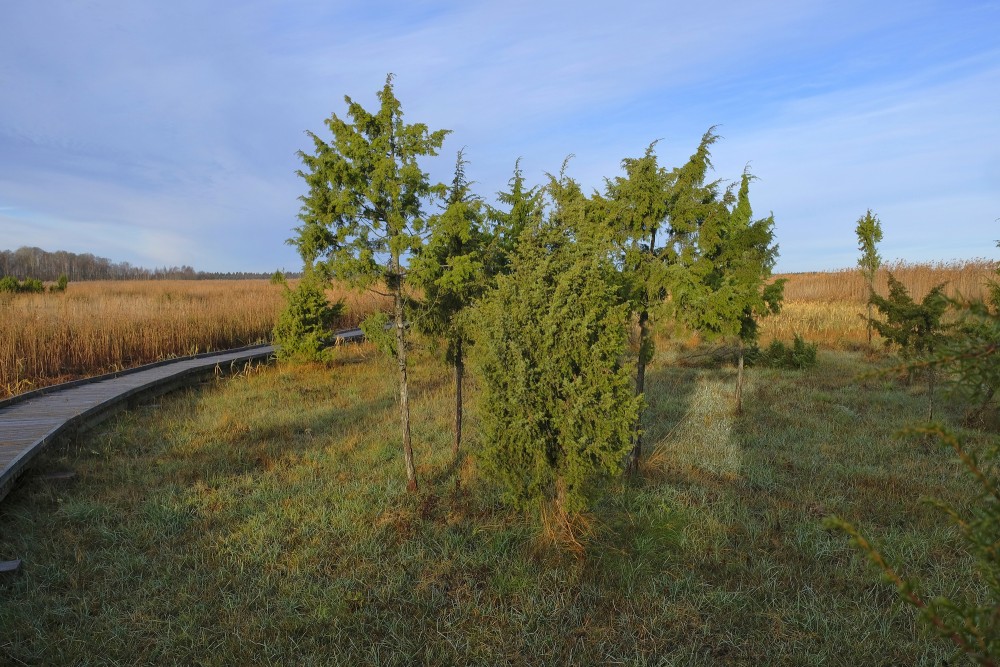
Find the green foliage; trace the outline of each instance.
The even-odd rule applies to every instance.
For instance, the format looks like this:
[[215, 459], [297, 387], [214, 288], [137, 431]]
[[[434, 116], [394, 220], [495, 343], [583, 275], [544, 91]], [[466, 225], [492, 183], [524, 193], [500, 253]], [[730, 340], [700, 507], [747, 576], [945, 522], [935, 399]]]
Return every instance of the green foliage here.
[[65, 292], [68, 286], [69, 280], [67, 274], [61, 274], [58, 279], [55, 285], [50, 286], [49, 291], [53, 293], [61, 293]]
[[497, 192], [497, 200], [506, 207], [507, 211], [487, 205], [486, 215], [493, 228], [493, 242], [490, 249], [491, 274], [509, 273], [520, 235], [527, 228], [536, 228], [540, 222], [543, 210], [543, 192], [539, 187], [526, 188], [519, 158], [515, 163], [513, 176], [508, 182], [509, 191]]
[[856, 233], [858, 240], [858, 250], [862, 253], [858, 260], [858, 266], [870, 289], [873, 289], [874, 281], [877, 272], [882, 263], [882, 259], [877, 252], [877, 244], [882, 241], [883, 235], [881, 224], [877, 216], [869, 208], [865, 215], [857, 220]]
[[404, 124], [401, 105], [394, 95], [391, 74], [378, 95], [381, 107], [373, 114], [345, 95], [350, 123], [334, 114], [325, 122], [334, 139], [329, 143], [312, 132], [308, 133], [314, 144], [314, 153], [298, 152], [305, 168], [297, 172], [308, 184], [309, 192], [300, 198], [302, 205], [299, 217], [303, 224], [295, 229], [299, 235], [289, 240], [306, 262], [323, 261], [333, 275], [359, 287], [383, 285], [396, 288], [403, 278], [401, 260], [421, 245], [425, 222], [422, 211], [422, 201], [432, 195], [442, 195], [446, 189], [443, 184], [432, 185], [417, 161], [422, 157], [436, 155], [447, 133], [443, 130], [430, 132], [425, 124]]
[[743, 344], [753, 344], [758, 338], [758, 318], [780, 312], [784, 280], [769, 281], [779, 247], [773, 243], [773, 215], [753, 221], [748, 188], [753, 177], [745, 170], [736, 195], [731, 188], [721, 197], [715, 196], [709, 188], [696, 211], [696, 224], [691, 228], [697, 235], [690, 243], [678, 250], [679, 261], [671, 267], [671, 287], [674, 306], [679, 319], [708, 338], [737, 337]]
[[0, 293], [43, 293], [46, 291], [44, 283], [41, 280], [33, 278], [27, 278], [23, 281], [18, 281], [14, 276], [6, 276], [0, 279]]
[[[865, 215], [857, 220], [856, 234], [858, 238], [858, 248], [861, 253], [858, 263], [859, 268], [866, 283], [870, 294], [874, 294], [874, 280], [882, 260], [877, 251], [877, 245], [883, 238], [882, 228], [877, 216], [869, 208]], [[872, 305], [869, 301], [867, 309], [867, 332], [868, 344], [871, 344], [873, 327], [871, 323], [872, 317]]]
[[779, 368], [796, 369], [805, 369], [816, 365], [818, 345], [806, 342], [801, 336], [795, 333], [792, 345], [788, 346], [779, 340], [772, 340], [768, 347], [757, 355], [754, 361], [757, 365]]
[[414, 320], [419, 330], [432, 335], [441, 336], [447, 341], [447, 361], [454, 363], [462, 342], [470, 340], [471, 332], [465, 316], [466, 310], [489, 286], [490, 276], [487, 270], [487, 258], [491, 238], [484, 228], [484, 218], [481, 201], [473, 195], [465, 175], [466, 162], [462, 150], [457, 157], [454, 178], [444, 203], [444, 210], [430, 221], [431, 235], [426, 244], [414, 257], [410, 264], [412, 281], [424, 291], [424, 299]]
[[[845, 531], [896, 588], [902, 599], [920, 610], [922, 619], [940, 635], [952, 641], [960, 650], [981, 665], [1000, 665], [1000, 473], [1000, 443], [994, 435], [986, 449], [979, 454], [969, 449], [964, 437], [938, 424], [931, 424], [909, 432], [937, 438], [943, 446], [955, 453], [967, 471], [970, 485], [976, 492], [975, 500], [968, 508], [956, 507], [936, 498], [926, 501], [942, 510], [958, 529], [970, 554], [976, 561], [982, 591], [973, 599], [954, 600], [943, 597], [928, 598], [910, 581], [890, 566], [880, 552], [851, 525], [835, 516], [828, 520], [828, 525]], [[977, 401], [985, 399], [983, 408], [993, 395], [1000, 379], [1000, 290], [993, 282], [989, 303], [969, 304], [951, 335], [941, 335], [939, 319], [950, 302], [941, 295], [941, 286], [934, 288], [920, 304], [915, 304], [902, 286], [890, 274], [890, 298], [882, 301], [873, 296], [873, 301], [888, 317], [884, 335], [910, 355], [925, 354], [924, 358], [909, 365], [944, 369], [956, 391]]]
[[887, 298], [871, 293], [869, 301], [884, 317], [885, 321], [869, 319], [870, 323], [884, 339], [886, 346], [898, 346], [904, 358], [911, 358], [933, 351], [942, 338], [941, 318], [948, 307], [948, 301], [943, 292], [944, 285], [940, 284], [931, 289], [919, 304], [911, 298], [906, 287], [890, 273], [888, 277], [889, 294]]
[[436, 155], [448, 131], [429, 131], [425, 124], [404, 124], [401, 104], [394, 95], [391, 74], [378, 94], [380, 108], [373, 114], [346, 96], [350, 123], [333, 114], [325, 123], [333, 136], [331, 144], [310, 132], [314, 145], [314, 153], [298, 152], [305, 168], [298, 172], [310, 189], [302, 198], [298, 236], [288, 241], [296, 246], [307, 267], [318, 263], [325, 271], [360, 289], [388, 289], [393, 298], [403, 447], [409, 490], [417, 491], [410, 433], [405, 328], [407, 317], [406, 262], [422, 245], [427, 228], [421, 205], [429, 198], [445, 194], [444, 184], [432, 184], [418, 162], [421, 157]]
[[482, 389], [483, 466], [501, 484], [509, 501], [516, 507], [527, 508], [553, 501], [562, 512], [576, 513], [587, 509], [597, 478], [619, 471], [642, 400], [632, 392], [629, 367], [625, 364], [627, 308], [619, 303], [608, 246], [599, 238], [580, 233], [588, 227], [586, 199], [572, 180], [552, 178], [547, 190], [554, 204], [547, 220], [538, 226], [523, 230], [510, 275], [498, 277], [498, 285], [478, 308], [479, 343], [477, 363]]
[[360, 324], [360, 328], [366, 339], [385, 355], [393, 358], [397, 358], [397, 349], [395, 333], [392, 329], [390, 316], [386, 313], [379, 311], [367, 316]]
[[270, 276], [269, 283], [273, 285], [286, 285], [287, 281], [283, 271], [277, 270]]
[[308, 270], [294, 290], [285, 286], [286, 306], [278, 318], [273, 333], [273, 340], [278, 349], [278, 357], [283, 360], [302, 361], [323, 361], [329, 358], [330, 352], [327, 348], [333, 341], [333, 326], [343, 309], [343, 302], [330, 303], [325, 292], [326, 282], [318, 272]]

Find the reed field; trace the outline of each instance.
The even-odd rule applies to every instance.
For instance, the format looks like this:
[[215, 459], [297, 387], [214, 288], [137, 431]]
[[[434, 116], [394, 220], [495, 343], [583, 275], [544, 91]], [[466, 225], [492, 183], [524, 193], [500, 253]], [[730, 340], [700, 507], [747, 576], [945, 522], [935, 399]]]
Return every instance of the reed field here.
[[[0, 294], [0, 398], [61, 381], [123, 369], [163, 359], [269, 341], [276, 317], [284, 305], [283, 287], [264, 280], [206, 281], [102, 281], [70, 283], [65, 293], [25, 294]], [[343, 299], [346, 307], [341, 326], [355, 326], [364, 315], [379, 307], [376, 296], [336, 287], [327, 294], [333, 300]]]
[[[858, 269], [846, 269], [838, 271], [782, 274], [775, 277], [786, 279], [782, 312], [761, 320], [761, 337], [764, 344], [774, 338], [788, 342], [796, 334], [827, 349], [857, 349], [867, 345], [866, 306], [868, 293], [865, 283]], [[881, 269], [876, 277], [875, 288], [880, 295], [888, 295], [887, 276], [890, 272], [905, 285], [913, 298], [919, 301], [936, 285], [945, 283], [945, 295], [958, 299], [980, 299], [985, 297], [988, 281], [996, 278], [997, 262], [983, 259], [925, 264], [895, 263]]]
[[[0, 398], [73, 378], [115, 371], [166, 358], [269, 341], [277, 314], [284, 304], [283, 287], [264, 280], [206, 281], [103, 281], [71, 283], [63, 294], [0, 294]], [[783, 312], [761, 321], [762, 343], [775, 338], [786, 341], [797, 334], [828, 349], [856, 349], [867, 341], [864, 319], [866, 288], [857, 269], [777, 276], [787, 279]], [[982, 297], [986, 280], [993, 275], [997, 263], [986, 259], [934, 264], [894, 264], [880, 272], [875, 288], [885, 294], [888, 269], [919, 299], [936, 284], [946, 283], [946, 294], [968, 298]], [[336, 286], [328, 291], [330, 300], [345, 300], [344, 316], [338, 326], [353, 327], [372, 311], [389, 308], [389, 299]]]

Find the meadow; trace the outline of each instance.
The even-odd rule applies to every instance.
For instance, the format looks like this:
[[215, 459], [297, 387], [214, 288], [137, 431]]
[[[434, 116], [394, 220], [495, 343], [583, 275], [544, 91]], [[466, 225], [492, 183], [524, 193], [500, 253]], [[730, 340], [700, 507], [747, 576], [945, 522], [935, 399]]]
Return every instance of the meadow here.
[[[961, 468], [936, 446], [894, 435], [923, 411], [922, 391], [889, 378], [856, 380], [870, 365], [857, 353], [823, 352], [813, 371], [753, 370], [743, 415], [732, 414], [733, 370], [677, 366], [664, 348], [651, 372], [647, 432], [653, 450], [638, 482], [614, 482], [591, 516], [581, 550], [553, 540], [544, 522], [504, 509], [495, 486], [478, 474], [474, 457], [450, 458], [450, 386], [440, 361], [421, 353], [412, 374], [414, 437], [421, 492], [407, 494], [399, 449], [396, 397], [388, 362], [362, 346], [344, 351], [335, 366], [268, 367], [177, 394], [121, 416], [43, 458], [42, 471], [74, 469], [80, 480], [67, 486], [38, 479], [26, 483], [0, 506], [0, 555], [24, 558], [24, 573], [0, 584], [0, 652], [10, 664], [354, 664], [935, 665], [950, 659], [951, 646], [929, 634], [841, 534], [824, 530], [821, 519], [832, 512], [854, 522], [935, 594], [977, 594], [957, 532], [940, 513], [918, 502], [930, 493], [964, 508], [970, 488]], [[467, 453], [478, 448], [475, 398], [468, 406]]]
[[[899, 431], [925, 414], [926, 388], [897, 375], [869, 373], [892, 362], [863, 351], [862, 299], [795, 297], [808, 280], [840, 289], [845, 277], [790, 276], [787, 328], [823, 343], [817, 366], [806, 370], [750, 369], [741, 415], [733, 412], [734, 369], [691, 362], [687, 342], [660, 339], [647, 379], [646, 439], [651, 450], [636, 481], [613, 480], [572, 544], [550, 522], [505, 509], [495, 485], [476, 467], [478, 412], [474, 380], [467, 391], [465, 451], [451, 459], [451, 383], [444, 363], [421, 345], [411, 368], [412, 421], [420, 493], [407, 494], [400, 450], [393, 364], [366, 344], [341, 349], [332, 364], [262, 367], [155, 400], [43, 455], [39, 471], [75, 470], [74, 483], [28, 479], [0, 505], [0, 558], [23, 558], [23, 573], [0, 583], [0, 656], [10, 664], [395, 665], [501, 664], [760, 665], [960, 665], [950, 644], [933, 636], [842, 534], [824, 529], [822, 519], [834, 513], [854, 523], [931, 595], [982, 595], [958, 531], [943, 513], [919, 501], [933, 495], [964, 511], [972, 500], [968, 478], [954, 458], [928, 439], [899, 437]], [[943, 414], [976, 448], [996, 438], [995, 418], [982, 430], [961, 429], [962, 405], [946, 403]]]

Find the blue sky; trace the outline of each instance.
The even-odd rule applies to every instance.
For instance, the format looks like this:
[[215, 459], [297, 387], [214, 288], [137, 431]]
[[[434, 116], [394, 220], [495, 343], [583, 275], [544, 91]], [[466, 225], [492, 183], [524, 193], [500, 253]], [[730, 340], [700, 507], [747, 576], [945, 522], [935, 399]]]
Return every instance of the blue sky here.
[[715, 177], [736, 180], [747, 163], [758, 178], [750, 192], [756, 215], [775, 214], [780, 272], [853, 266], [856, 260], [855, 220], [871, 207], [883, 220], [883, 256], [916, 261], [1000, 256], [1000, 74], [1000, 2], [971, 0], [886, 2], [845, 0], [662, 2], [450, 2], [219, 0], [6, 0], [0, 17], [0, 249], [30, 245], [95, 254], [148, 267], [187, 264], [205, 271], [298, 269], [299, 258], [284, 242], [292, 233], [304, 184], [296, 175], [298, 150], [311, 148], [305, 130], [321, 132], [330, 113], [345, 116], [344, 94], [369, 107], [390, 71], [407, 120], [453, 130], [441, 154], [424, 165], [438, 180], [448, 180], [456, 151], [464, 147], [478, 192], [488, 199], [505, 186], [518, 156], [528, 179], [538, 183], [573, 153], [568, 173], [590, 189], [619, 174], [621, 158], [638, 156], [656, 138], [661, 165], [682, 164], [707, 128], [715, 124], [723, 138], [714, 148]]

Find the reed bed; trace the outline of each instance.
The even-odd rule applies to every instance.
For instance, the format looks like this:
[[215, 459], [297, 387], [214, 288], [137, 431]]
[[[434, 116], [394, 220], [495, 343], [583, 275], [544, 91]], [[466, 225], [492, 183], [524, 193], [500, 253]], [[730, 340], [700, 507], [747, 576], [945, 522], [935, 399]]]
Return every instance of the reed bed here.
[[[887, 277], [890, 272], [907, 287], [913, 297], [920, 300], [936, 285], [945, 283], [945, 293], [952, 298], [976, 299], [985, 296], [984, 286], [990, 278], [995, 278], [1000, 262], [986, 259], [972, 259], [959, 261], [918, 264], [899, 262], [883, 266], [876, 276], [875, 289], [879, 294], [886, 295], [888, 291]], [[857, 268], [832, 271], [785, 274], [776, 276], [787, 280], [785, 287], [785, 298], [787, 302], [844, 302], [864, 305], [868, 299], [868, 287]]]
[[[125, 369], [141, 364], [177, 356], [267, 342], [284, 301], [284, 287], [261, 280], [236, 281], [103, 281], [71, 283], [64, 294], [3, 295], [0, 299], [0, 396], [7, 396], [68, 379]], [[338, 287], [328, 291], [331, 300], [344, 299], [345, 313], [340, 326], [354, 326], [368, 313], [379, 307], [379, 297]]]
[[[866, 306], [868, 297], [868, 289], [858, 269], [845, 269], [837, 271], [777, 275], [786, 280], [784, 305], [780, 314], [763, 319], [761, 323], [761, 340], [766, 343], [773, 339], [789, 341], [797, 334], [808, 341], [829, 349], [852, 350], [867, 346]], [[958, 299], [981, 299], [987, 295], [986, 286], [990, 280], [995, 280], [1000, 263], [984, 259], [921, 264], [895, 263], [882, 268], [876, 276], [875, 289], [879, 294], [888, 295], [887, 276], [890, 271], [906, 287], [915, 299], [920, 300], [936, 285], [944, 283], [947, 296]]]

